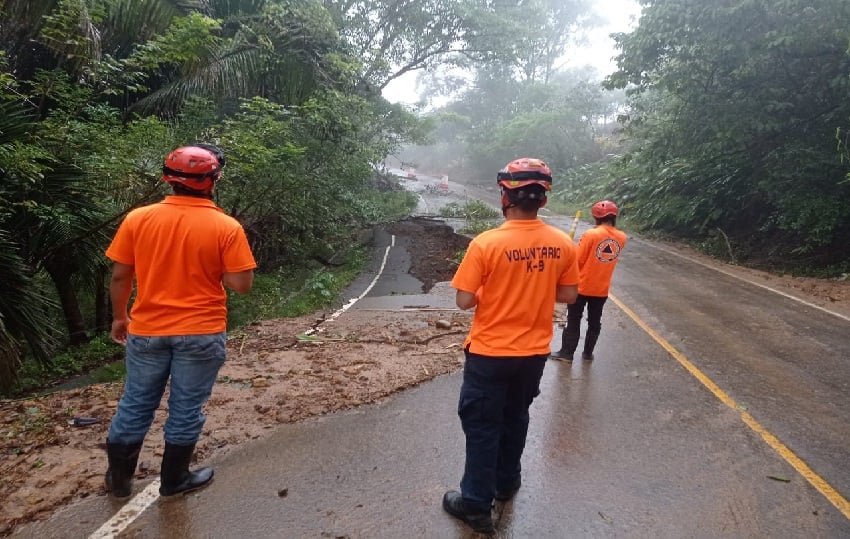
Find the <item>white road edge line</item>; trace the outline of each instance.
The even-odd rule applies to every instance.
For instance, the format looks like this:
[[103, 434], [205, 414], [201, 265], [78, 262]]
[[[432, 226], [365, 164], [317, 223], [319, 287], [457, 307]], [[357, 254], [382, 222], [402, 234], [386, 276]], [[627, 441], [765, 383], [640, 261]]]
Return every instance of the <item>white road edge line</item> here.
[[802, 304], [806, 306], [834, 316], [844, 320], [850, 322], [850, 317], [844, 315], [812, 303], [806, 301], [795, 296], [742, 277], [733, 273], [710, 265], [690, 257], [656, 245], [646, 241], [636, 240], [639, 242], [661, 251], [684, 259], [696, 264], [734, 278], [752, 285], [769, 291]]
[[391, 243], [386, 247], [382, 262], [379, 270], [369, 285], [358, 297], [350, 299], [344, 306], [334, 313], [315, 328], [311, 328], [303, 333], [309, 335], [315, 333], [320, 325], [334, 320], [354, 305], [358, 301], [367, 295], [375, 285], [385, 269], [389, 253], [391, 249], [395, 244], [395, 235], [391, 235]]
[[[89, 539], [114, 539], [121, 533], [139, 516], [159, 498], [160, 479], [155, 479], [141, 492], [134, 497], [127, 503], [111, 518], [97, 530], [89, 536]], [[386, 248], [380, 268], [368, 287], [357, 297], [352, 299], [322, 323], [334, 320], [350, 308], [358, 301], [367, 295], [375, 285], [385, 269], [390, 250], [395, 244], [395, 235], [391, 235], [391, 242]], [[304, 333], [311, 334], [317, 330], [312, 328]]]
[[127, 503], [111, 518], [97, 530], [89, 536], [89, 539], [114, 539], [122, 532], [140, 515], [159, 498], [159, 493], [160, 479], [155, 479], [146, 488]]

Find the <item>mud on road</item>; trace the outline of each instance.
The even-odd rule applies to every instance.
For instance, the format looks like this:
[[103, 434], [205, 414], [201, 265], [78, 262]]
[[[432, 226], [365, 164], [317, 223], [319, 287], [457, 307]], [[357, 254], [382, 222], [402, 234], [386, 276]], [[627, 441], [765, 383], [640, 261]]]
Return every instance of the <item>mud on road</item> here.
[[[318, 313], [300, 318], [267, 320], [228, 335], [228, 357], [205, 410], [207, 421], [195, 454], [198, 461], [210, 461], [243, 442], [261, 438], [280, 425], [381, 400], [398, 391], [460, 368], [462, 360], [461, 345], [472, 315], [458, 311], [358, 312], [351, 310], [308, 340], [302, 335], [328, 313]], [[108, 426], [122, 392], [122, 383], [107, 383], [26, 400], [0, 402], [0, 536], [10, 534], [17, 525], [46, 517], [63, 505], [87, 496], [104, 496], [103, 477], [106, 467], [105, 442]], [[456, 267], [454, 259], [469, 241], [438, 221], [416, 218], [388, 225], [386, 230], [401, 239], [411, 254], [411, 274], [422, 282], [426, 293], [434, 283], [450, 280]], [[145, 479], [157, 477], [163, 449], [162, 428], [166, 413], [167, 395], [141, 452], [134, 491], [139, 491]], [[83, 427], [68, 424], [73, 417], [93, 418], [97, 422]]]

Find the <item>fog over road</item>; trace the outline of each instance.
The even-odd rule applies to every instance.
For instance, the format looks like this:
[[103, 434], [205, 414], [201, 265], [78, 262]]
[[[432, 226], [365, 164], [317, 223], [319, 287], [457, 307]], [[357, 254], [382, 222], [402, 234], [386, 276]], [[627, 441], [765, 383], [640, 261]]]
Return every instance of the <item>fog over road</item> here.
[[[850, 537], [850, 471], [847, 446], [850, 439], [850, 321], [717, 270], [660, 245], [632, 237], [616, 272], [594, 361], [548, 362], [539, 398], [534, 402], [528, 444], [523, 461], [523, 486], [513, 503], [497, 505], [499, 537], [828, 538]], [[153, 502], [119, 536], [136, 538], [267, 537], [427, 538], [469, 537], [468, 529], [441, 511], [442, 492], [457, 487], [463, 468], [463, 437], [456, 411], [461, 374], [446, 375], [376, 405], [281, 427], [271, 437], [242, 446], [215, 462], [216, 480], [211, 487], [179, 500]], [[20, 529], [18, 537], [88, 537], [121, 506], [99, 497], [71, 505], [49, 521]], [[399, 308], [399, 296], [381, 296], [379, 286], [338, 320], [342, 324], [368, 314], [363, 308]], [[496, 197], [453, 184], [449, 196], [422, 189], [420, 195], [432, 214], [444, 201]], [[454, 293], [444, 282], [428, 294], [401, 302], [451, 308]], [[388, 256], [388, 272], [399, 273], [404, 253]], [[573, 219], [549, 215], [549, 223], [568, 229]], [[379, 252], [389, 239], [379, 237]]]

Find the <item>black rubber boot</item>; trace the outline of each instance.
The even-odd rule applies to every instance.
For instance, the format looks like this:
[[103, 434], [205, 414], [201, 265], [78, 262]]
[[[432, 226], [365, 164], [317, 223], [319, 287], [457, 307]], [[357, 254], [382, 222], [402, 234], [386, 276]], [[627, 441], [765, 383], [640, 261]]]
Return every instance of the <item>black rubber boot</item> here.
[[445, 511], [451, 515], [465, 522], [476, 532], [484, 534], [491, 535], [495, 532], [489, 508], [486, 512], [474, 510], [468, 507], [464, 501], [460, 492], [451, 490], [445, 493], [442, 504]]
[[584, 349], [582, 355], [582, 360], [593, 360], [594, 358], [593, 352], [600, 333], [591, 333], [589, 330], [585, 337], [584, 345]]
[[182, 493], [187, 493], [202, 488], [210, 483], [214, 473], [212, 468], [203, 467], [193, 471], [188, 470], [194, 452], [195, 444], [185, 446], [166, 443], [161, 468], [161, 485], [159, 491], [161, 496], [171, 496]]
[[567, 328], [564, 328], [562, 335], [562, 344], [561, 349], [550, 355], [554, 358], [558, 359], [571, 360], [573, 359], [573, 355], [577, 347], [580, 336], [579, 334], [567, 334]]
[[107, 491], [117, 498], [124, 498], [130, 496], [132, 489], [132, 480], [134, 475], [142, 445], [142, 443], [132, 444], [127, 445], [111, 443], [107, 439], [107, 444], [108, 467], [104, 480], [105, 486]]

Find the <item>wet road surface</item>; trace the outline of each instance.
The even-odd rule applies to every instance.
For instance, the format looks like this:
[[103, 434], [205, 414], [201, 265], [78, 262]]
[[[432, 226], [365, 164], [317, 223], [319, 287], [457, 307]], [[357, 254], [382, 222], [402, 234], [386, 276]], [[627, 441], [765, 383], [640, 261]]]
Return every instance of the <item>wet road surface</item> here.
[[[639, 239], [626, 246], [603, 318], [603, 330], [593, 362], [548, 362], [539, 398], [534, 402], [528, 444], [523, 460], [523, 486], [513, 502], [496, 506], [500, 537], [850, 538], [850, 521], [837, 506], [850, 494], [847, 442], [850, 438], [850, 411], [845, 403], [850, 376], [850, 322], [703, 267]], [[155, 501], [119, 537], [158, 538], [245, 537], [448, 538], [472, 536], [465, 526], [442, 512], [440, 500], [444, 490], [457, 487], [463, 467], [463, 436], [455, 410], [462, 375], [456, 372], [402, 393], [380, 404], [282, 427], [269, 438], [240, 447], [212, 462], [217, 476], [213, 486], [181, 499]], [[102, 496], [71, 505], [49, 521], [20, 529], [18, 537], [88, 537], [122, 505]], [[443, 285], [435, 288], [435, 297], [380, 296], [404, 285], [384, 282], [346, 316], [363, 316], [356, 309], [398, 308], [401, 303], [451, 305], [452, 291]], [[636, 322], [632, 313], [736, 403], [731, 408]], [[797, 457], [838, 494], [832, 500], [799, 473], [792, 457]], [[764, 435], [742, 420], [742, 411], [751, 416], [788, 451], [769, 445]], [[392, 254], [388, 274], [403, 274], [404, 253]], [[554, 221], [566, 229], [569, 220]]]

